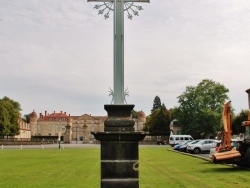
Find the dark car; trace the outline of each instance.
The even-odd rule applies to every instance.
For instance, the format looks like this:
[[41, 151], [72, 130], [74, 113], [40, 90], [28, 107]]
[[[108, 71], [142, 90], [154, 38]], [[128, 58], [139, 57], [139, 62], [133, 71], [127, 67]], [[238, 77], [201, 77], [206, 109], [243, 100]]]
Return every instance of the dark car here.
[[182, 145], [183, 144], [177, 144], [179, 145], [175, 145], [173, 149], [177, 151], [179, 151], [179, 150]]
[[186, 141], [181, 144], [175, 145], [173, 149], [177, 151], [180, 151], [180, 148], [186, 144], [187, 144], [193, 141], [194, 140], [189, 140], [191, 141]]
[[166, 145], [167, 143], [167, 141], [165, 140], [158, 140], [157, 143], [159, 145]]

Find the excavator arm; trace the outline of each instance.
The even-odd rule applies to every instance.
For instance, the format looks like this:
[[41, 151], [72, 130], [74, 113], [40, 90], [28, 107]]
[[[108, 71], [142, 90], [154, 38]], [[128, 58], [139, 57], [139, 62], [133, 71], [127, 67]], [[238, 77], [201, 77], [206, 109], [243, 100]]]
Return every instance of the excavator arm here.
[[223, 134], [222, 143], [220, 147], [219, 151], [222, 150], [231, 150], [232, 146], [231, 145], [231, 136], [232, 132], [231, 125], [231, 114], [230, 107], [231, 101], [228, 102], [224, 105], [223, 114], [222, 116], [224, 129]]
[[232, 132], [231, 125], [231, 113], [230, 106], [231, 100], [224, 105], [224, 107], [222, 116], [223, 122], [223, 128], [224, 126], [223, 136], [222, 140], [221, 145], [218, 150], [212, 157], [212, 162], [214, 163], [220, 161], [225, 161], [230, 159], [237, 158], [241, 156], [240, 152], [232, 148], [231, 143], [231, 136]]

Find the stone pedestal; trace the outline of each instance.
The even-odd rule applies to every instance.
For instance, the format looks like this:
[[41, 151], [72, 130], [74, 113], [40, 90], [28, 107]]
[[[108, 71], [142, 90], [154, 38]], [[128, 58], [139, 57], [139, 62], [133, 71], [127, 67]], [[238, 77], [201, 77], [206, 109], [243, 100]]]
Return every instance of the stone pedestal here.
[[101, 188], [139, 188], [139, 177], [138, 144], [139, 141], [143, 140], [146, 135], [144, 132], [134, 132], [134, 121], [130, 117], [131, 110], [134, 108], [134, 105], [104, 105], [105, 109], [108, 113], [108, 119], [104, 123], [104, 132], [92, 132], [96, 139], [101, 142]]

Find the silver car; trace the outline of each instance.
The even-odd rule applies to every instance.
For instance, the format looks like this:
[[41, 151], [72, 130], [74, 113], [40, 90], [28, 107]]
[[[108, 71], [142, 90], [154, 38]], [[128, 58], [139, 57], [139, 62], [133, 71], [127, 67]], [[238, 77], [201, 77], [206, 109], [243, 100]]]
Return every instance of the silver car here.
[[201, 152], [208, 151], [210, 151], [211, 147], [212, 149], [213, 143], [216, 140], [210, 139], [206, 139], [202, 140], [198, 141], [200, 142], [189, 144], [187, 148], [187, 151], [191, 153], [198, 154]]
[[219, 140], [215, 140], [212, 145], [211, 149], [210, 150], [209, 158], [212, 158], [212, 156], [215, 152], [216, 154], [217, 148], [218, 146], [219, 148], [221, 141]]

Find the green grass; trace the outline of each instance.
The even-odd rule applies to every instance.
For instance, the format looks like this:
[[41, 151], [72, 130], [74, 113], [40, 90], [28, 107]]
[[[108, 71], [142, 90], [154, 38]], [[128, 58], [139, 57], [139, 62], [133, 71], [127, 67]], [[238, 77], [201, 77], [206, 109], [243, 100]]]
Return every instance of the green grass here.
[[[26, 150], [0, 150], [0, 187], [3, 188], [77, 188], [100, 188], [100, 149], [93, 148], [89, 149], [81, 148], [83, 149], [65, 149], [60, 150], [56, 149], [38, 150], [34, 149]], [[175, 188], [224, 188], [245, 188], [250, 187], [250, 171], [234, 168], [228, 166], [217, 164], [211, 164], [210, 162], [169, 151], [164, 147], [152, 147], [144, 148], [140, 148], [140, 170], [139, 174], [140, 178], [140, 188], [164, 188], [168, 187]]]

